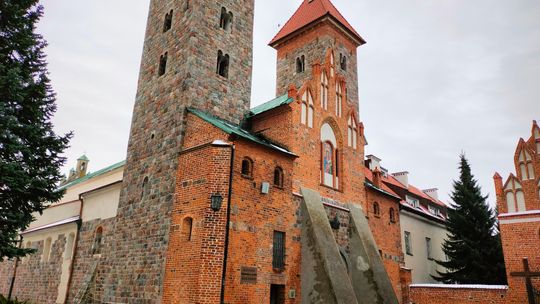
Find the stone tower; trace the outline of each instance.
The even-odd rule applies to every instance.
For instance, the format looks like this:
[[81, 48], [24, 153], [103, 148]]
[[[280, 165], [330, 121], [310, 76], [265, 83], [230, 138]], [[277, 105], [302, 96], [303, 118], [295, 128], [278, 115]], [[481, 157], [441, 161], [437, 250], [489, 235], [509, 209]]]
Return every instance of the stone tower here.
[[107, 244], [111, 256], [102, 256], [97, 268], [97, 285], [104, 285], [94, 297], [106, 302], [159, 303], [162, 294], [165, 262], [171, 213], [177, 172], [178, 155], [182, 147], [186, 108], [192, 107], [233, 122], [239, 122], [249, 108], [252, 67], [252, 53], [254, 0], [176, 0], [151, 0], [138, 86], [131, 127], [123, 184], [113, 238]]
[[334, 67], [340, 74], [345, 76], [344, 80], [347, 84], [347, 94], [348, 100], [358, 105], [357, 48], [366, 43], [363, 39], [329, 0], [304, 0], [296, 12], [271, 41], [269, 45], [277, 50], [277, 97], [286, 93], [292, 83], [298, 88], [307, 80], [313, 77], [324, 62], [329, 61], [328, 49], [334, 49], [333, 59]]

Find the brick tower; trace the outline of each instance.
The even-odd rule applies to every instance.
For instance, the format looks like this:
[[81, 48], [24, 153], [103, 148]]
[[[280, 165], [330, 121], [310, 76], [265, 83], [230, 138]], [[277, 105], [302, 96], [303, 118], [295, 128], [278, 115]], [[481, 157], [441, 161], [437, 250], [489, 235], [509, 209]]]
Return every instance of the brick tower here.
[[[298, 88], [306, 81], [316, 75], [320, 74], [320, 68], [326, 62], [332, 62], [334, 69], [342, 75], [347, 86], [346, 90], [348, 99], [358, 104], [357, 48], [366, 43], [363, 39], [329, 0], [305, 0], [295, 13], [272, 40], [269, 44], [278, 51], [277, 58], [277, 96], [287, 93], [289, 85], [293, 84]], [[333, 58], [330, 57], [329, 49], [334, 49]]]
[[110, 253], [102, 257], [97, 267], [98, 294], [92, 296], [106, 302], [159, 303], [163, 289], [164, 269], [172, 204], [174, 200], [175, 179], [178, 165], [177, 157], [182, 147], [186, 107], [193, 107], [232, 122], [239, 122], [249, 108], [252, 67], [252, 52], [254, 0], [194, 0], [151, 0], [137, 93], [135, 102], [122, 190], [113, 236], [107, 245]]

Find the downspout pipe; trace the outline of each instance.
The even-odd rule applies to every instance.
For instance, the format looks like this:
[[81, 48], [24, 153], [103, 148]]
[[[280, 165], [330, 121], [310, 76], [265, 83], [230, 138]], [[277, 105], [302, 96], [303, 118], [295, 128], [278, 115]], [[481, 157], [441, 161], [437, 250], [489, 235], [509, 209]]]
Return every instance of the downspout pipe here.
[[229, 183], [227, 207], [225, 236], [224, 247], [224, 253], [222, 275], [222, 281], [221, 288], [220, 303], [224, 304], [225, 295], [226, 277], [227, 264], [229, 241], [229, 237], [230, 221], [231, 213], [232, 191], [233, 178], [234, 170], [235, 148], [234, 144], [231, 144], [230, 147], [231, 151], [230, 162]]
[[[8, 296], [8, 300], [11, 300], [15, 281], [17, 273], [18, 264], [19, 260], [19, 259], [18, 255], [15, 259], [13, 275], [11, 281]], [[20, 237], [19, 244], [19, 250], [22, 246], [23, 240], [23, 236], [21, 235], [18, 236]]]
[[66, 289], [66, 293], [64, 299], [64, 304], [68, 303], [68, 299], [71, 286], [74, 268], [74, 266], [77, 254], [78, 248], [78, 243], [80, 235], [80, 233], [82, 225], [82, 218], [84, 199], [81, 193], [79, 196], [80, 205], [79, 214], [79, 219], [77, 222], [77, 232], [74, 241], [74, 245], [73, 243], [74, 248], [72, 252], [71, 263], [69, 269], [69, 276], [67, 285]]

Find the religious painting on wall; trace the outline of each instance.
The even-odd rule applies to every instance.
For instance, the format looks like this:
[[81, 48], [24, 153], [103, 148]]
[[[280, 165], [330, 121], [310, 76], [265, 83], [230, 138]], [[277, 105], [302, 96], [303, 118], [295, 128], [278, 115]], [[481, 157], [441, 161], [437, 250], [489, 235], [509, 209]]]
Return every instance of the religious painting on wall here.
[[327, 142], [323, 144], [323, 173], [332, 175], [333, 173], [333, 148], [331, 144]]

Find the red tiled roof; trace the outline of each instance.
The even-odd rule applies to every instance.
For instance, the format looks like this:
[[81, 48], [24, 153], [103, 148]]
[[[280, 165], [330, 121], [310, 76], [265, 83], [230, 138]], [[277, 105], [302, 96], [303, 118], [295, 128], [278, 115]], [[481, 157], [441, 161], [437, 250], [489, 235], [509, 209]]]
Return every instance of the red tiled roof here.
[[[393, 195], [397, 197], [399, 197], [400, 196], [396, 193], [383, 182], [381, 185], [381, 189], [388, 193]], [[372, 172], [369, 168], [365, 167], [364, 166], [365, 176], [373, 185], [373, 174]], [[383, 175], [381, 178], [383, 181], [387, 179], [384, 176]]]
[[300, 7], [298, 9], [282, 28], [269, 44], [272, 45], [278, 41], [303, 28], [313, 22], [327, 15], [331, 16], [339, 22], [359, 40], [360, 40], [362, 44], [365, 43], [361, 36], [356, 31], [352, 26], [341, 14], [329, 0], [304, 0]]
[[[442, 207], [448, 208], [447, 207], [447, 205], [441, 201], [440, 200], [436, 200], [419, 189], [414, 186], [409, 184], [408, 188], [400, 182], [393, 176], [390, 174], [388, 174], [388, 178], [383, 178], [383, 181], [393, 185], [401, 188], [417, 196], [428, 200]], [[369, 168], [368, 171], [370, 171]]]

